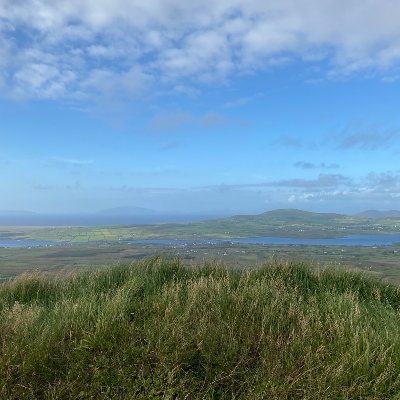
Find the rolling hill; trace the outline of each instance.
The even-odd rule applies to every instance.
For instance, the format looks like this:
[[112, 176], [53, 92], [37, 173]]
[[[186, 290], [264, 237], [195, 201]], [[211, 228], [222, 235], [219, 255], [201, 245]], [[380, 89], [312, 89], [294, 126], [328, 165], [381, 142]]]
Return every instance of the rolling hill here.
[[[195, 222], [175, 223], [133, 224], [129, 225], [122, 224], [129, 219], [121, 217], [121, 225], [109, 226], [86, 226], [25, 229], [23, 231], [19, 230], [21, 239], [75, 242], [108, 241], [157, 238], [164, 239], [224, 239], [246, 237], [268, 237], [309, 238], [333, 238], [356, 234], [400, 234], [400, 218], [393, 218], [375, 219], [331, 213], [318, 213], [292, 209], [279, 209], [256, 215], [240, 215], [229, 217]], [[6, 237], [10, 230], [0, 231]]]
[[356, 214], [357, 218], [358, 217], [373, 219], [377, 219], [396, 218], [400, 218], [400, 211], [396, 210], [379, 211], [377, 210], [366, 210], [366, 211]]

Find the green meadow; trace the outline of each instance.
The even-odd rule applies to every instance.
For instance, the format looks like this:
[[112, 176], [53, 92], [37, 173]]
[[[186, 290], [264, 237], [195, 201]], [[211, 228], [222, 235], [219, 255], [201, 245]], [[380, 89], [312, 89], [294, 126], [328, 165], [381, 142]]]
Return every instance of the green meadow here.
[[217, 263], [184, 266], [181, 260], [158, 257], [138, 262], [88, 271], [72, 272], [68, 274], [25, 273], [0, 285], [0, 398], [13, 399], [400, 399], [400, 287], [354, 272], [334, 269], [312, 270], [305, 264], [290, 262], [271, 262], [255, 269], [233, 269]]

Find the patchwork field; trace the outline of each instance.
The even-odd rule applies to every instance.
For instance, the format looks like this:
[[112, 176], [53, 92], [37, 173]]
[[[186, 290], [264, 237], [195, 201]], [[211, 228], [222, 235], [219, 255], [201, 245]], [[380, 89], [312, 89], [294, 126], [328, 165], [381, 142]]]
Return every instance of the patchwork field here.
[[58, 242], [89, 242], [155, 238], [192, 239], [201, 238], [205, 239], [220, 238], [257, 237], [264, 236], [302, 238], [332, 238], [355, 234], [371, 234], [400, 233], [400, 218], [373, 219], [335, 214], [314, 213], [297, 210], [276, 210], [257, 215], [246, 215], [199, 222], [174, 224], [124, 225], [101, 227], [18, 227], [0, 228], [0, 238], [14, 238], [53, 241]]
[[305, 261], [315, 268], [328, 265], [338, 268], [351, 268], [365, 271], [400, 285], [400, 245], [376, 247], [304, 246], [290, 245], [290, 246], [230, 244], [206, 245], [207, 244], [166, 246], [156, 245], [132, 245], [120, 243], [112, 244], [108, 243], [98, 244], [88, 244], [46, 247], [18, 248], [0, 248], [0, 277], [11, 277], [30, 270], [51, 271], [68, 271], [79, 268], [90, 268], [142, 259], [158, 254], [171, 258], [177, 257], [181, 258], [185, 265], [207, 261], [215, 261], [222, 262], [233, 268], [240, 267], [251, 268], [272, 259], [290, 261]]

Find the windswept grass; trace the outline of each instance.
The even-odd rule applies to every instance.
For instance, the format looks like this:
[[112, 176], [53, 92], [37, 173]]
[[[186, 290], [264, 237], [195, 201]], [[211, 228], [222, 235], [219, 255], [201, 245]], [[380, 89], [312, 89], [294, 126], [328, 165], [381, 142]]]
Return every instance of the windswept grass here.
[[0, 286], [0, 398], [9, 399], [314, 399], [400, 399], [400, 289], [352, 272], [327, 270], [315, 273], [303, 265], [276, 263], [252, 270], [230, 270], [222, 266], [210, 264], [191, 268], [184, 267], [179, 260], [168, 261], [158, 257], [137, 264], [55, 277], [42, 274], [25, 274]]

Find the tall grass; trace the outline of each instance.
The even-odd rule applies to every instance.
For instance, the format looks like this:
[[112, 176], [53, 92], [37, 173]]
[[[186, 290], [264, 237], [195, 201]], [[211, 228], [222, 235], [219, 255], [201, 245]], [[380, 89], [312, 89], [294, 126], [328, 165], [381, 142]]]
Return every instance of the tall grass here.
[[230, 270], [220, 265], [207, 265], [189, 268], [182, 266], [179, 260], [168, 261], [158, 257], [135, 264], [56, 277], [38, 273], [22, 275], [0, 286], [0, 398], [9, 399], [400, 399], [400, 292], [398, 288], [355, 273], [329, 270], [313, 272], [305, 266], [285, 263], [273, 263], [254, 270]]

